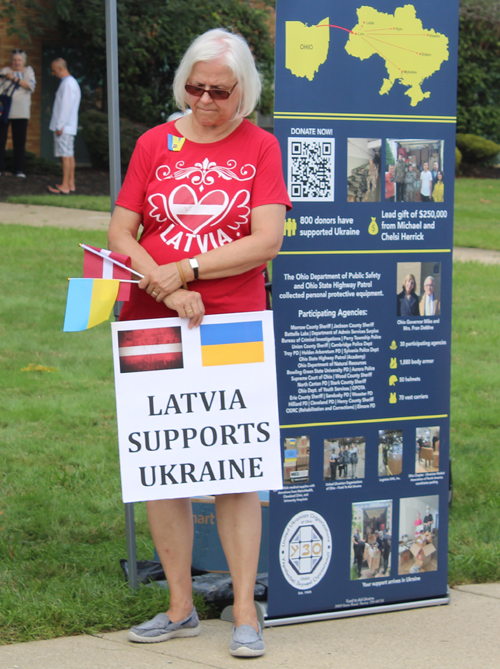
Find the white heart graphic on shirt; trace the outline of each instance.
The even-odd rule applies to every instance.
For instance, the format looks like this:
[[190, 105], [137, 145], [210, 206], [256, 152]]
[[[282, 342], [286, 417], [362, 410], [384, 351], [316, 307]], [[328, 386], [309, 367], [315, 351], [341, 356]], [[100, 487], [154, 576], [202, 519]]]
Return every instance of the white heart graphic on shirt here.
[[224, 213], [227, 207], [229, 200], [228, 194], [221, 190], [215, 190], [205, 194], [200, 200], [196, 193], [191, 187], [184, 184], [178, 187], [172, 191], [169, 197], [169, 208], [172, 218], [183, 227], [190, 232], [196, 234], [202, 229], [216, 220]]

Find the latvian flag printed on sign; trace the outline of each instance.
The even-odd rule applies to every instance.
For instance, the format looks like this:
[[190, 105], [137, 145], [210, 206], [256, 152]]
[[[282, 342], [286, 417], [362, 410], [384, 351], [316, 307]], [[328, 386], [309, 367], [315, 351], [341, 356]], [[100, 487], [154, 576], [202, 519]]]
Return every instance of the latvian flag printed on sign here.
[[120, 369], [121, 373], [132, 372], [153, 371], [183, 368], [182, 344], [180, 327], [165, 327], [161, 328], [143, 329], [129, 331], [118, 331], [118, 338]]
[[200, 330], [202, 357], [202, 366], [209, 366], [240, 364], [264, 362], [264, 353], [263, 330], [261, 321], [249, 321], [247, 322], [239, 322], [215, 324], [200, 324]]

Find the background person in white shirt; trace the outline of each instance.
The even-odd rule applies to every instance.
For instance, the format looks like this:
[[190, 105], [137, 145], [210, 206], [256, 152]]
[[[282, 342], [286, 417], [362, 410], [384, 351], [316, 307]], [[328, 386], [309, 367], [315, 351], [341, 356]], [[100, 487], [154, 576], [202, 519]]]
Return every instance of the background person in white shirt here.
[[80, 86], [75, 78], [71, 76], [68, 70], [66, 62], [62, 58], [58, 58], [51, 63], [51, 74], [61, 79], [55, 98], [49, 129], [54, 132], [54, 155], [62, 159], [63, 178], [62, 183], [48, 188], [51, 193], [58, 194], [68, 194], [75, 191], [75, 174], [74, 139], [77, 133], [78, 121], [78, 113], [81, 96]]
[[432, 276], [428, 276], [424, 282], [424, 294], [420, 300], [419, 309], [421, 316], [430, 316], [439, 315], [440, 311], [440, 300], [436, 298], [434, 294], [435, 284], [434, 280]]
[[5, 67], [0, 70], [0, 94], [10, 93], [13, 82], [17, 85], [13, 93], [8, 123], [0, 125], [0, 175], [4, 170], [4, 158], [9, 124], [11, 128], [13, 145], [14, 171], [15, 176], [25, 178], [24, 170], [25, 156], [25, 150], [28, 122], [30, 118], [31, 96], [35, 89], [36, 84], [35, 75], [32, 67], [26, 65], [27, 54], [21, 49], [14, 49], [11, 54], [10, 61], [10, 66]]

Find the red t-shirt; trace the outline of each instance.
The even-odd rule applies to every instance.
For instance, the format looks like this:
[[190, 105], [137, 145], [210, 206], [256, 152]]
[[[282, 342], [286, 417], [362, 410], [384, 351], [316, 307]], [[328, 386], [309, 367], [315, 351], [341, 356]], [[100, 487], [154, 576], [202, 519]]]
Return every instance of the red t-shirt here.
[[[169, 150], [169, 136], [180, 137], [174, 122], [156, 127], [144, 134], [138, 141], [116, 204], [140, 214], [144, 228], [139, 242], [160, 266], [192, 257], [250, 235], [251, 208], [268, 204], [290, 204], [283, 177], [280, 147], [275, 137], [244, 119], [236, 130], [219, 142], [200, 144], [186, 139], [180, 151]], [[190, 282], [189, 288], [200, 293], [208, 314], [261, 310], [266, 308], [262, 265], [242, 274], [220, 279]], [[124, 303], [120, 320], [169, 317], [178, 315], [134, 285], [130, 301]]]

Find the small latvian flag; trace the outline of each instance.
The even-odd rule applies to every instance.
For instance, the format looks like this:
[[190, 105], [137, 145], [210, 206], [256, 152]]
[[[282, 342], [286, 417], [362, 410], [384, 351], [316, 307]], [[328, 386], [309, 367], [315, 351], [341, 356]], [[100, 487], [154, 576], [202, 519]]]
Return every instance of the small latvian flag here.
[[183, 368], [182, 344], [180, 327], [165, 327], [161, 328], [144, 329], [129, 331], [118, 331], [118, 338], [120, 366], [121, 373], [132, 372], [153, 371]]
[[202, 366], [212, 366], [253, 363], [264, 362], [264, 350], [262, 321], [249, 321], [247, 322], [240, 322], [216, 324], [200, 324], [200, 331], [202, 358]]
[[[131, 264], [131, 258], [125, 255], [109, 251], [108, 249], [101, 249], [96, 247], [88, 246], [88, 248], [93, 249], [99, 253], [99, 255], [86, 250], [86, 245], [81, 244], [84, 251], [84, 259], [83, 274], [84, 278], [99, 278], [104, 279], [131, 280], [131, 272], [121, 267], [116, 265], [108, 259], [109, 257], [129, 267]], [[127, 301], [130, 299], [131, 283], [120, 283], [117, 301]]]

